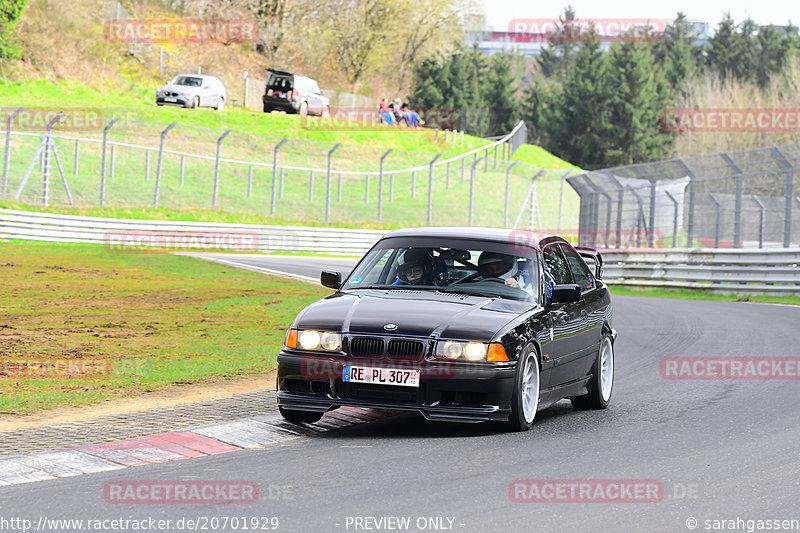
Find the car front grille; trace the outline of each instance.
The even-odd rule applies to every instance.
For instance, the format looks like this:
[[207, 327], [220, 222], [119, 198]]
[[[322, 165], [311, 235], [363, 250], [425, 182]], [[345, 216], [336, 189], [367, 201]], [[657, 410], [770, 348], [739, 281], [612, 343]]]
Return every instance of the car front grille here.
[[373, 385], [369, 384], [345, 382], [338, 380], [336, 382], [336, 394], [339, 398], [346, 399], [354, 399], [378, 401], [395, 401], [410, 402], [419, 404], [425, 402], [425, 387], [423, 383], [420, 387], [403, 387], [384, 385]]
[[354, 337], [350, 339], [350, 355], [358, 357], [382, 357], [385, 351], [383, 338], [377, 337]]
[[422, 356], [424, 351], [424, 344], [418, 341], [402, 340], [393, 339], [389, 342], [387, 354], [390, 357], [405, 357], [418, 358]]
[[348, 352], [351, 356], [358, 357], [367, 357], [380, 358], [387, 356], [390, 358], [404, 358], [414, 360], [418, 360], [424, 355], [425, 349], [425, 343], [417, 340], [395, 339], [389, 339], [387, 343], [383, 337], [357, 337], [350, 338]]

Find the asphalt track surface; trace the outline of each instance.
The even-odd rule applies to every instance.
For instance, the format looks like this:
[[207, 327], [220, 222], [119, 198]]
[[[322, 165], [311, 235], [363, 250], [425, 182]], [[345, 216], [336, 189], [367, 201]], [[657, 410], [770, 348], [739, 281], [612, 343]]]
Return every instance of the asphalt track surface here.
[[[539, 413], [531, 432], [508, 433], [490, 424], [469, 425], [426, 422], [412, 413], [263, 448], [44, 482], [0, 487], [0, 518], [55, 519], [173, 519], [172, 530], [180, 518], [241, 517], [279, 517], [279, 532], [397, 531], [457, 531], [640, 532], [725, 531], [758, 531], [758, 520], [800, 520], [800, 380], [669, 380], [662, 378], [658, 364], [664, 356], [800, 356], [800, 308], [775, 305], [627, 297], [615, 297], [615, 327], [618, 331], [615, 384], [611, 404], [605, 411], [577, 412], [566, 401]], [[104, 484], [122, 480], [240, 480], [257, 482], [262, 496], [254, 504], [111, 504], [104, 501]], [[660, 501], [625, 503], [514, 502], [508, 489], [515, 480], [650, 480], [662, 486]], [[307, 276], [329, 267], [347, 271], [346, 262], [306, 258], [280, 259], [262, 256], [255, 266]], [[408, 528], [386, 518], [390, 517], [409, 517]], [[244, 531], [219, 526], [207, 530]], [[722, 525], [711, 520], [734, 521]]]

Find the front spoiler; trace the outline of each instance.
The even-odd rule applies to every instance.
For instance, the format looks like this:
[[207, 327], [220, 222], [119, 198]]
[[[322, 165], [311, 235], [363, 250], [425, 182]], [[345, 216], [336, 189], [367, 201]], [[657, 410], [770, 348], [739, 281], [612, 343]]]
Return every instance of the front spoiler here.
[[278, 406], [292, 410], [323, 412], [343, 406], [359, 407], [395, 411], [416, 411], [428, 420], [474, 423], [490, 421], [507, 421], [510, 413], [510, 409], [494, 405], [490, 406], [471, 406], [415, 405], [396, 402], [382, 402], [370, 400], [312, 397], [306, 395], [293, 393], [286, 391], [277, 391]]

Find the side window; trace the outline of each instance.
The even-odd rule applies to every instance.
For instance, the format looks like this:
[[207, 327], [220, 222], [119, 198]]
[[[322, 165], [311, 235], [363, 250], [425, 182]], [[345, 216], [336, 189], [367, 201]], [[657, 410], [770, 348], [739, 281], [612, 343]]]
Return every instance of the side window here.
[[552, 277], [555, 284], [558, 285], [574, 283], [569, 267], [565, 258], [558, 245], [555, 244], [544, 247], [542, 254], [546, 269]]
[[593, 289], [595, 286], [594, 279], [585, 262], [580, 255], [573, 250], [565, 248], [563, 251], [569, 265], [575, 281], [581, 288], [582, 292]]

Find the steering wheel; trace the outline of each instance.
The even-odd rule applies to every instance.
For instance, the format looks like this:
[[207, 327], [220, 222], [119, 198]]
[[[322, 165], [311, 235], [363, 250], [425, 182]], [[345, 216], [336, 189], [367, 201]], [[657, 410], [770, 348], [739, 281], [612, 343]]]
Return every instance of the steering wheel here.
[[495, 277], [490, 277], [488, 278], [484, 278], [480, 281], [490, 281], [496, 283], [500, 283], [504, 285], [505, 285], [505, 280], [501, 278]]

